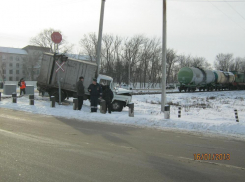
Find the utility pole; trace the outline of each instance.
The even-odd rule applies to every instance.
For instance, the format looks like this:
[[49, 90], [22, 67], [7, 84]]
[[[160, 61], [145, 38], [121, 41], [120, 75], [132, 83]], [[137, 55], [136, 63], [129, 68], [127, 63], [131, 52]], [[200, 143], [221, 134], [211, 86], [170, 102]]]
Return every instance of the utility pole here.
[[163, 26], [162, 43], [162, 88], [161, 105], [161, 111], [164, 112], [164, 116], [166, 115], [165, 111], [166, 97], [166, 54], [167, 32], [167, 21], [166, 14], [167, 16], [166, 10], [167, 12], [167, 6], [166, 1], [168, 0], [163, 0]]
[[102, 37], [103, 27], [103, 22], [104, 14], [105, 0], [102, 0], [101, 7], [100, 21], [99, 28], [98, 42], [97, 47], [97, 52], [96, 61], [98, 66], [97, 71], [97, 76], [99, 75], [100, 69], [100, 64], [101, 48]]

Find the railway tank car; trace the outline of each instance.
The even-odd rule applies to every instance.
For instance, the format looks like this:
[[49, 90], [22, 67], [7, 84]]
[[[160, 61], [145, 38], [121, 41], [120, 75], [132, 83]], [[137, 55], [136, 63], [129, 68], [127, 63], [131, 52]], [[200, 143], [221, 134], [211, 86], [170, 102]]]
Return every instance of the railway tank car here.
[[194, 91], [198, 88], [199, 90], [212, 88], [212, 83], [215, 82], [215, 75], [213, 71], [209, 70], [204, 70], [200, 68], [190, 67], [182, 67], [178, 73], [178, 80], [180, 84], [179, 89], [180, 93], [182, 90], [187, 91]]
[[192, 67], [182, 67], [178, 73], [179, 89], [180, 93], [182, 91], [194, 91], [199, 88], [199, 91], [204, 91], [223, 90], [227, 89], [229, 90], [234, 89], [241, 88], [245, 88], [245, 75], [244, 73], [234, 72], [228, 72], [216, 70], [215, 71], [211, 70], [204, 70], [200, 68]]
[[235, 76], [232, 72], [228, 72], [216, 70], [214, 71], [213, 71], [215, 75], [215, 90], [228, 89], [232, 89], [232, 84], [235, 80]]

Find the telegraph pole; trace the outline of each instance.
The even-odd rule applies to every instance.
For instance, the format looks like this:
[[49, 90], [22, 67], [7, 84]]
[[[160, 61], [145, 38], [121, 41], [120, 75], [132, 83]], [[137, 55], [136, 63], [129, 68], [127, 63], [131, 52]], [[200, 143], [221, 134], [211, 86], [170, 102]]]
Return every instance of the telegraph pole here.
[[162, 43], [162, 88], [161, 105], [161, 111], [165, 113], [163, 114], [166, 115], [165, 111], [166, 99], [166, 54], [167, 32], [167, 21], [166, 14], [167, 16], [166, 10], [167, 12], [167, 6], [166, 1], [168, 0], [163, 0], [163, 26]]
[[104, 14], [105, 0], [102, 0], [101, 7], [100, 21], [99, 30], [98, 40], [97, 51], [96, 61], [98, 65], [97, 70], [97, 76], [99, 75], [100, 69], [100, 64], [101, 48], [102, 37], [103, 27], [103, 22]]

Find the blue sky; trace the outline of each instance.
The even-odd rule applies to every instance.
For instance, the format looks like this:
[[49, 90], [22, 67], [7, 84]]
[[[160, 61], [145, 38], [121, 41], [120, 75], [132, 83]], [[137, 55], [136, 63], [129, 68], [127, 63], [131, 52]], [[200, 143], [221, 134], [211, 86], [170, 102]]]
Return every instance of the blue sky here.
[[[200, 56], [205, 57], [211, 64], [218, 53], [234, 53], [235, 56], [245, 57], [245, 0], [215, 0], [167, 0], [167, 19], [168, 23], [167, 27], [168, 33], [167, 44], [169, 48], [173, 48], [179, 53], [191, 54], [193, 56]], [[23, 47], [29, 44], [30, 38], [36, 35], [45, 28], [51, 28], [60, 29], [66, 37], [69, 42], [77, 45], [74, 50], [75, 54], [79, 49], [78, 43], [84, 34], [91, 32], [98, 32], [101, 0], [34, 0], [9, 0], [7, 1], [1, 1], [1, 6], [0, 15], [1, 19], [0, 38], [0, 46], [11, 47]], [[106, 0], [105, 8], [104, 27], [103, 33], [107, 33], [127, 37], [131, 37], [138, 34], [142, 34], [149, 37], [157, 37], [161, 38], [162, 32], [162, 0]]]

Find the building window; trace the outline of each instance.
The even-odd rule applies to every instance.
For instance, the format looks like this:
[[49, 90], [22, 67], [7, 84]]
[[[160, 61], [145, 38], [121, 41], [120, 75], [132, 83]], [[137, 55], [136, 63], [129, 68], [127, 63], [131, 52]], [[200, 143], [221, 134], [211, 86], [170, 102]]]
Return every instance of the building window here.
[[13, 56], [11, 56], [9, 57], [10, 61], [13, 61]]
[[20, 80], [19, 79], [19, 77], [16, 77], [16, 81]]
[[25, 74], [25, 70], [22, 70], [22, 73]]
[[4, 74], [6, 74], [6, 70], [4, 68], [3, 73]]
[[16, 70], [16, 74], [19, 74], [19, 70]]
[[13, 70], [9, 70], [9, 74], [13, 74]]
[[16, 63], [16, 68], [19, 68], [19, 63]]
[[16, 60], [17, 61], [19, 61], [19, 57], [17, 55]]
[[11, 63], [9, 63], [9, 66], [12, 67], [14, 65]]
[[11, 77], [9, 77], [9, 81], [13, 81], [13, 78]]

